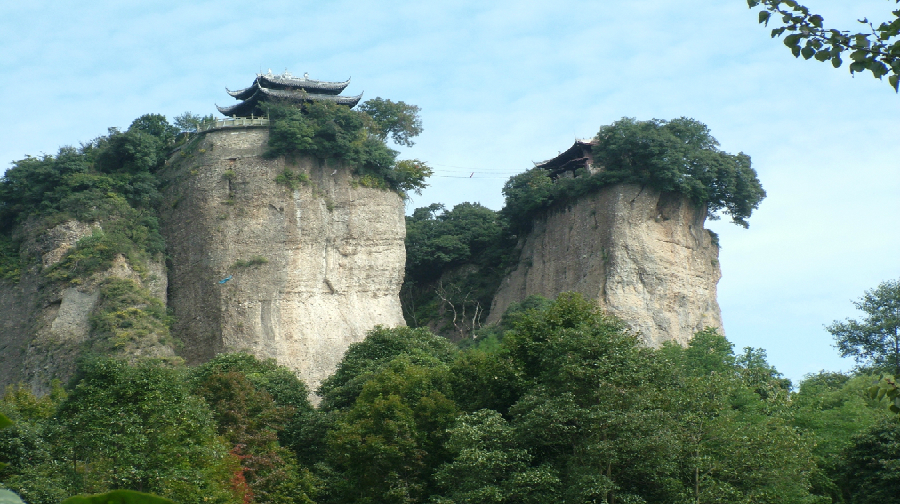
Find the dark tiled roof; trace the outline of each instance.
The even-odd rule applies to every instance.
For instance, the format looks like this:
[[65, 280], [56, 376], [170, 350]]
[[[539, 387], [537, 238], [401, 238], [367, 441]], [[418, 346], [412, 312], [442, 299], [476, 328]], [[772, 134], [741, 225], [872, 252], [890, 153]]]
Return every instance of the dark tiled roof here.
[[301, 90], [275, 90], [263, 88], [259, 88], [255, 93], [242, 102], [230, 107], [221, 107], [217, 106], [218, 111], [227, 116], [248, 117], [252, 114], [258, 116], [266, 115], [265, 113], [259, 106], [259, 101], [266, 97], [272, 97], [284, 99], [297, 102], [310, 101], [330, 101], [342, 105], [353, 107], [357, 105], [363, 96], [362, 92], [356, 96], [346, 96], [315, 94], [311, 94]]
[[245, 100], [252, 96], [258, 89], [263, 88], [281, 90], [295, 90], [302, 89], [308, 92], [317, 94], [334, 95], [340, 94], [350, 83], [350, 78], [343, 82], [332, 82], [310, 79], [305, 76], [300, 78], [294, 76], [287, 72], [281, 75], [275, 75], [270, 73], [266, 74], [258, 74], [256, 78], [251, 86], [237, 91], [226, 90], [228, 94], [237, 99]]
[[261, 87], [272, 89], [289, 89], [298, 88], [319, 94], [324, 94], [335, 95], [339, 94], [351, 83], [349, 78], [343, 82], [332, 82], [309, 79], [305, 74], [304, 77], [295, 77], [286, 71], [283, 75], [263, 74], [257, 75], [257, 82], [263, 84]]
[[551, 159], [537, 163], [535, 163], [535, 167], [550, 171], [552, 176], [562, 172], [588, 166], [593, 163], [592, 149], [593, 145], [593, 141], [580, 140], [576, 140], [570, 148]]
[[307, 73], [302, 77], [296, 77], [288, 72], [278, 75], [272, 74], [271, 70], [266, 74], [258, 74], [251, 86], [241, 90], [233, 91], [226, 89], [229, 95], [244, 102], [228, 107], [216, 107], [220, 112], [228, 116], [247, 117], [254, 115], [265, 115], [259, 106], [259, 101], [267, 97], [275, 97], [299, 103], [311, 101], [329, 101], [351, 107], [355, 107], [362, 98], [362, 94], [352, 97], [338, 96], [349, 84], [350, 78], [343, 82], [332, 82], [309, 79]]

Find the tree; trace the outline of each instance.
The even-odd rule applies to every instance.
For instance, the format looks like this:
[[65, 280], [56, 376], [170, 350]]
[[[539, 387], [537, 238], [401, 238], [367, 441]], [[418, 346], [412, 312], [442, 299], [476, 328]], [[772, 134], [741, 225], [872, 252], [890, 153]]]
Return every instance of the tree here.
[[760, 6], [764, 9], [759, 12], [759, 22], [768, 25], [769, 22], [780, 18], [782, 26], [773, 29], [771, 33], [772, 38], [788, 33], [783, 42], [790, 49], [795, 57], [803, 56], [807, 60], [813, 58], [821, 62], [829, 61], [837, 69], [844, 63], [841, 55], [845, 52], [850, 52], [851, 63], [849, 67], [851, 74], [869, 71], [879, 79], [888, 74], [888, 82], [896, 91], [900, 91], [900, 30], [900, 10], [892, 11], [895, 19], [880, 23], [877, 27], [866, 18], [859, 20], [860, 24], [867, 25], [869, 33], [853, 33], [849, 31], [824, 27], [824, 18], [820, 15], [810, 13], [809, 9], [793, 0], [748, 0], [748, 6], [752, 8]]
[[191, 133], [195, 133], [214, 124], [216, 120], [212, 114], [205, 116], [194, 114], [188, 111], [174, 118], [174, 126], [178, 128], [181, 132]]
[[82, 362], [76, 375], [77, 383], [50, 420], [53, 436], [48, 436], [57, 446], [55, 466], [70, 481], [69, 488], [78, 492], [96, 493], [116, 489], [149, 491], [182, 503], [213, 501], [226, 502], [232, 500], [232, 494], [224, 486], [220, 476], [228, 457], [224, 447], [216, 435], [213, 416], [204, 400], [191, 394], [181, 371], [146, 362], [135, 366], [107, 358]]
[[833, 335], [842, 357], [853, 356], [857, 363], [870, 366], [881, 371], [891, 372], [896, 376], [900, 376], [900, 280], [882, 282], [876, 289], [865, 292], [864, 297], [852, 304], [867, 315], [860, 321], [849, 319], [843, 322], [836, 321], [825, 328]]
[[307, 103], [299, 107], [278, 100], [265, 103], [266, 111], [270, 118], [270, 134], [266, 156], [273, 157], [285, 155], [312, 155], [324, 160], [333, 159], [342, 160], [351, 165], [361, 186], [395, 190], [403, 197], [409, 191], [419, 192], [427, 185], [423, 182], [433, 172], [426, 164], [418, 160], [395, 161], [399, 152], [387, 147], [384, 140], [388, 130], [393, 131], [395, 142], [404, 143], [396, 139], [398, 134], [408, 144], [412, 143], [407, 139], [421, 131], [420, 125], [413, 131], [398, 125], [392, 125], [386, 116], [379, 119], [373, 118], [362, 109], [356, 110], [327, 101]]
[[170, 124], [164, 115], [159, 114], [146, 114], [134, 120], [129, 128], [129, 131], [136, 131], [149, 134], [159, 139], [165, 146], [173, 143], [176, 136], [179, 132], [179, 128]]
[[852, 502], [856, 504], [900, 504], [900, 494], [897, 490], [900, 486], [900, 423], [895, 419], [882, 421], [854, 437], [851, 445], [844, 453], [845, 461], [843, 469], [845, 488], [852, 497]]
[[453, 361], [457, 349], [446, 339], [435, 335], [423, 328], [412, 329], [407, 327], [387, 328], [378, 326], [367, 334], [366, 339], [361, 342], [350, 345], [341, 362], [333, 374], [323, 382], [317, 392], [322, 398], [321, 408], [325, 410], [351, 408], [367, 383], [396, 357], [407, 356], [413, 364], [425, 366], [435, 366], [446, 365]]
[[882, 401], [873, 400], [867, 397], [866, 391], [871, 385], [873, 377], [867, 374], [849, 375], [824, 371], [813, 375], [807, 375], [800, 384], [799, 391], [791, 396], [791, 424], [814, 438], [813, 455], [817, 468], [811, 476], [812, 492], [821, 495], [830, 495], [834, 502], [841, 502], [845, 493], [842, 482], [847, 462], [846, 451], [853, 443], [854, 436], [868, 430], [880, 421], [890, 417]]
[[300, 477], [299, 469], [292, 453], [277, 443], [278, 433], [294, 412], [294, 407], [278, 405], [270, 394], [255, 387], [250, 378], [240, 371], [221, 371], [206, 375], [197, 388], [197, 393], [203, 397], [212, 410], [221, 437], [231, 445], [231, 454], [240, 459], [240, 468], [233, 474], [232, 483], [243, 491], [245, 503], [264, 504], [278, 503], [295, 504], [311, 502], [307, 494], [309, 487]]
[[449, 366], [439, 361], [418, 363], [409, 355], [399, 355], [370, 376], [353, 405], [341, 414], [333, 429], [327, 433], [328, 458], [339, 475], [331, 481], [336, 503], [359, 503], [408, 504], [425, 502], [434, 487], [433, 475], [436, 468], [447, 459], [445, 444], [447, 430], [456, 418], [458, 408], [450, 397]]
[[415, 144], [411, 139], [423, 132], [421, 120], [418, 115], [421, 107], [407, 104], [402, 101], [395, 102], [377, 97], [364, 103], [358, 108], [370, 116], [377, 126], [376, 135], [384, 142], [389, 134], [396, 144], [410, 147]]

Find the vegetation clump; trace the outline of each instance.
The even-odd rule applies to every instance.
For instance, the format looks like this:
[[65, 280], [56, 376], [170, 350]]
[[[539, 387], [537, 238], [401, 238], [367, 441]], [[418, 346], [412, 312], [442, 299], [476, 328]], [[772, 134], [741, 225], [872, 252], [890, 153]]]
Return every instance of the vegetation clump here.
[[306, 173], [296, 172], [288, 168], [286, 168], [276, 177], [275, 182], [291, 190], [296, 190], [303, 186], [309, 184], [309, 177]]
[[[421, 123], [417, 116], [418, 108], [401, 102], [396, 103], [379, 98], [365, 103], [358, 110], [326, 101], [314, 101], [297, 108], [286, 103], [269, 102], [266, 106], [270, 121], [270, 133], [267, 155], [272, 156], [311, 155], [323, 160], [330, 159], [342, 160], [352, 166], [355, 174], [363, 186], [391, 189], [403, 195], [411, 191], [418, 193], [426, 186], [425, 180], [433, 171], [423, 162], [416, 160], [397, 161], [398, 152], [388, 147], [385, 142], [389, 134], [400, 145], [412, 145], [411, 138], [421, 133]], [[292, 180], [286, 177], [281, 183], [291, 186]]]
[[533, 219], [546, 209], [559, 204], [568, 203], [602, 188], [621, 183], [634, 183], [664, 192], [672, 192], [686, 196], [696, 205], [706, 207], [709, 217], [714, 219], [723, 211], [737, 225], [748, 227], [747, 220], [765, 196], [749, 157], [742, 153], [732, 155], [719, 150], [718, 143], [705, 125], [696, 120], [683, 117], [669, 121], [661, 120], [637, 121], [628, 117], [602, 127], [594, 139], [593, 153], [594, 164], [600, 170], [592, 175], [583, 171], [574, 178], [551, 179], [548, 171], [538, 167], [513, 177], [504, 185], [503, 192], [506, 202], [502, 212], [516, 231], [528, 230]]
[[97, 138], [76, 148], [63, 146], [55, 156], [28, 157], [13, 163], [0, 180], [0, 269], [6, 278], [15, 277], [15, 272], [32, 265], [19, 255], [20, 244], [12, 240], [14, 228], [29, 223], [29, 233], [38, 234], [61, 223], [74, 220], [96, 224], [98, 229], [90, 236], [83, 238], [61, 262], [45, 273], [50, 280], [77, 282], [93, 273], [109, 266], [116, 255], [122, 255], [138, 266], [164, 251], [164, 242], [160, 233], [156, 210], [160, 200], [160, 183], [156, 173], [163, 167], [168, 153], [185, 138], [179, 136], [179, 129], [166, 121], [165, 117], [157, 114], [147, 114], [135, 120], [125, 132], [112, 127], [108, 135]]
[[172, 345], [174, 342], [170, 334], [172, 319], [168, 314], [163, 303], [135, 281], [128, 279], [112, 277], [101, 283], [99, 304], [90, 318], [92, 332], [91, 345], [95, 352], [108, 355], [118, 353], [128, 355], [136, 354], [138, 349], [145, 349], [158, 344]]
[[269, 261], [266, 257], [257, 255], [252, 257], [248, 259], [241, 259], [237, 260], [233, 265], [232, 263], [232, 268], [246, 268], [260, 266], [268, 263]]

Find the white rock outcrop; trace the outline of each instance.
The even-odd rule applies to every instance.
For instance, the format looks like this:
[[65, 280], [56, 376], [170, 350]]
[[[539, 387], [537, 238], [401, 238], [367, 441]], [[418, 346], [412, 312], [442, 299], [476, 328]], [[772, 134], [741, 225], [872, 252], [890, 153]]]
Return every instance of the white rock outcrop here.
[[584, 197], [568, 207], [551, 211], [545, 216], [535, 221], [532, 231], [520, 242], [521, 250], [519, 264], [502, 283], [493, 301], [488, 322], [496, 322], [510, 304], [534, 294], [552, 298], [565, 291], [574, 291], [596, 300], [610, 313], [619, 317], [640, 334], [646, 344], [656, 347], [671, 339], [685, 345], [695, 332], [709, 326], [722, 329], [721, 313], [717, 302], [716, 287], [721, 275], [718, 260], [718, 247], [704, 226], [707, 211], [692, 204], [684, 197], [666, 194], [634, 185], [617, 185]]

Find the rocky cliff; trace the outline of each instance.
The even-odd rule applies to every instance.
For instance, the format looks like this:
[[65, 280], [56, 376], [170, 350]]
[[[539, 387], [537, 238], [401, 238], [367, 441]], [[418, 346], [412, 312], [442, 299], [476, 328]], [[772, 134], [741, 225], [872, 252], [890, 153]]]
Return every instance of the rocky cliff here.
[[374, 325], [396, 326], [403, 324], [399, 295], [405, 262], [403, 201], [396, 193], [358, 186], [345, 165], [308, 158], [293, 160], [263, 158], [268, 136], [266, 128], [212, 130], [172, 158], [163, 173], [167, 184], [160, 218], [169, 258], [169, 304], [176, 318], [174, 332], [184, 345], [180, 352], [190, 364], [205, 361], [220, 352], [246, 350], [260, 357], [270, 357], [296, 371], [313, 390], [332, 372], [350, 343], [360, 341]]
[[708, 326], [723, 328], [716, 293], [716, 286], [721, 276], [718, 260], [718, 247], [704, 228], [706, 210], [689, 203], [684, 197], [666, 194], [634, 185], [619, 185], [603, 189], [564, 208], [552, 210], [534, 222], [532, 231], [520, 241], [520, 259], [517, 266], [502, 283], [493, 301], [488, 322], [496, 322], [509, 305], [535, 294], [551, 298], [565, 291], [579, 292], [589, 299], [596, 299], [604, 309], [622, 319], [651, 346], [658, 346], [669, 339], [685, 344], [695, 332]]
[[[39, 393], [46, 392], [54, 378], [65, 382], [74, 371], [76, 361], [86, 348], [92, 348], [111, 354], [173, 358], [174, 350], [165, 337], [150, 330], [113, 341], [114, 335], [98, 331], [91, 317], [102, 316], [107, 305], [103, 295], [105, 286], [114, 279], [130, 282], [138, 290], [147, 290], [146, 298], [160, 300], [165, 298], [167, 280], [162, 257], [135, 268], [124, 256], [116, 256], [109, 267], [73, 282], [51, 281], [44, 275], [57, 265], [80, 239], [103, 230], [99, 224], [71, 220], [41, 232], [30, 232], [28, 225], [24, 226], [22, 253], [31, 267], [22, 274], [18, 283], [6, 281], [0, 282], [0, 362], [0, 390], [8, 385], [23, 382]], [[140, 303], [129, 307], [139, 309], [146, 308]]]

